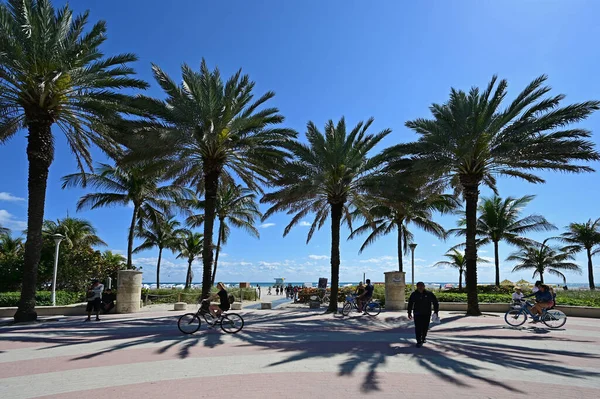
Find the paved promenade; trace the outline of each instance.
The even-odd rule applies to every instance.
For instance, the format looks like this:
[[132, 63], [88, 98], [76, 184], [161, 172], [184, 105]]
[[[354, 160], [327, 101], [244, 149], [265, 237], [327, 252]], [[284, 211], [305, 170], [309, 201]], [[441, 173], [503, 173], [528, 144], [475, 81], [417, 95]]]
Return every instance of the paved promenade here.
[[0, 399], [41, 398], [79, 399], [83, 397], [132, 398], [238, 397], [246, 399], [272, 397], [350, 398], [359, 397], [386, 398], [411, 397], [478, 398], [519, 398], [542, 395], [563, 398], [600, 398], [600, 320], [569, 318], [565, 328], [555, 331], [529, 325], [519, 329], [507, 328], [500, 314], [468, 319], [458, 313], [442, 312], [442, 324], [433, 327], [424, 348], [415, 348], [411, 322], [402, 313], [384, 313], [374, 318], [359, 315], [343, 318], [303, 309], [281, 307], [272, 311], [251, 310], [241, 311], [246, 321], [243, 332], [230, 336], [219, 330], [207, 330], [205, 324], [194, 336], [184, 336], [177, 330], [176, 321], [181, 312], [166, 311], [141, 313], [136, 315], [108, 315], [100, 322], [84, 323], [81, 317], [28, 325], [0, 327]]

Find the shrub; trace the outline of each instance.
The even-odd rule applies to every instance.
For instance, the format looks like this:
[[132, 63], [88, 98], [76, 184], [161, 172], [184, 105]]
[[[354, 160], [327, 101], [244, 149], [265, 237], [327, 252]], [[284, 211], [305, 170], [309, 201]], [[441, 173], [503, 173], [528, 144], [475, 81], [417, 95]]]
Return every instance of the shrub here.
[[[61, 306], [78, 303], [85, 302], [85, 297], [83, 293], [63, 291], [56, 291], [56, 305]], [[4, 292], [0, 294], [0, 307], [12, 307], [17, 306], [20, 298], [20, 292]], [[48, 306], [52, 305], [51, 300], [51, 291], [38, 291], [36, 294], [36, 306]]]
[[[201, 289], [190, 289], [186, 290], [170, 289], [142, 289], [142, 300], [146, 302], [146, 294], [148, 300], [147, 304], [155, 304], [174, 303], [179, 301], [188, 303], [189, 304], [194, 304], [198, 303], [201, 295]], [[254, 288], [243, 288], [242, 291], [244, 301], [252, 301], [257, 299], [257, 295]], [[228, 288], [228, 294], [234, 295], [236, 302], [240, 301], [240, 288]], [[214, 295], [217, 291], [216, 287], [212, 287], [211, 292]]]

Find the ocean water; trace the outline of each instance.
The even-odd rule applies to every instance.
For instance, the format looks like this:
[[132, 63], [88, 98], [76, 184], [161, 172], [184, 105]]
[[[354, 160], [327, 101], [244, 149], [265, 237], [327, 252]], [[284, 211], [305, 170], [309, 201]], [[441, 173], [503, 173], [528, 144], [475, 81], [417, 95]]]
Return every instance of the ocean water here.
[[[437, 288], [444, 287], [447, 285], [451, 285], [458, 288], [458, 282], [425, 282], [426, 287], [431, 288]], [[169, 288], [174, 287], [182, 289], [186, 282], [161, 282], [161, 288]], [[284, 285], [301, 286], [309, 285], [313, 287], [317, 287], [319, 282], [299, 282], [285, 281]], [[262, 288], [275, 287], [274, 282], [250, 282], [251, 287], [256, 287], [260, 286]], [[571, 289], [586, 289], [590, 286], [586, 283], [568, 283], [567, 286]], [[154, 282], [143, 282], [143, 286], [146, 288], [153, 288], [157, 284]], [[222, 282], [229, 287], [239, 287], [239, 282]], [[351, 285], [355, 285], [359, 282], [340, 282], [340, 287]], [[191, 287], [198, 288], [201, 286], [201, 282], [193, 282]], [[493, 285], [493, 282], [478, 282], [479, 285]], [[558, 285], [562, 288], [563, 284], [553, 283], [547, 283], [554, 286]], [[328, 281], [328, 287], [330, 287], [330, 283]], [[373, 282], [377, 284], [381, 282]], [[463, 285], [465, 284], [463, 280]]]

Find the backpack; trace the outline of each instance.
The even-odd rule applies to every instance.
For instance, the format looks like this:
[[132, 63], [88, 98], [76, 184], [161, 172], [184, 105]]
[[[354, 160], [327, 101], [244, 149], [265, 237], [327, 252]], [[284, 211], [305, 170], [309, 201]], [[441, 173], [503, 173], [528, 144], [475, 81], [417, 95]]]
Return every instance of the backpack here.
[[229, 294], [228, 296], [228, 300], [230, 304], [233, 304], [235, 301], [235, 296], [233, 294]]

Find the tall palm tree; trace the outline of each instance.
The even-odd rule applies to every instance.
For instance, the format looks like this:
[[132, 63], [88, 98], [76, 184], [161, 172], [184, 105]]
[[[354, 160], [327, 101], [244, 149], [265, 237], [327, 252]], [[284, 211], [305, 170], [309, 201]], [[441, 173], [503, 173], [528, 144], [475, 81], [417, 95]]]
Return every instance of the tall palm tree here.
[[54, 156], [54, 138], [51, 126], [56, 125], [64, 134], [81, 170], [92, 163], [89, 147], [92, 142], [106, 152], [117, 151], [116, 143], [106, 132], [104, 123], [117, 119], [119, 112], [135, 112], [128, 106], [131, 97], [114, 91], [118, 89], [143, 89], [148, 86], [144, 81], [133, 78], [134, 70], [128, 65], [138, 59], [130, 53], [104, 57], [101, 46], [106, 39], [105, 21], [98, 21], [85, 33], [89, 12], [75, 17], [67, 5], [56, 11], [48, 0], [9, 0], [0, 4], [0, 142], [4, 142], [21, 129], [27, 131], [27, 154], [29, 163], [28, 182], [28, 221], [21, 300], [15, 316], [16, 321], [36, 320], [35, 299], [38, 266], [42, 247], [42, 228], [48, 171]]
[[[397, 250], [399, 271], [403, 272], [403, 254], [408, 253], [409, 243], [413, 242], [413, 235], [408, 228], [410, 223], [441, 239], [445, 239], [446, 235], [445, 229], [433, 220], [433, 211], [439, 211], [443, 213], [448, 212], [457, 206], [456, 200], [451, 196], [440, 194], [435, 184], [426, 184], [416, 188], [410, 195], [403, 195], [396, 189], [390, 191], [386, 190], [385, 194], [381, 196], [375, 195], [372, 199], [375, 204], [370, 208], [366, 217], [359, 211], [354, 214], [365, 219], [365, 223], [350, 234], [349, 240], [361, 234], [371, 231], [359, 250], [359, 254], [363, 252], [365, 248], [372, 244], [379, 238], [390, 233], [395, 230], [397, 231]], [[392, 184], [377, 185], [381, 187], [398, 187]]]
[[[376, 134], [366, 134], [373, 121], [372, 117], [365, 123], [360, 121], [351, 131], [347, 132], [345, 120], [343, 117], [336, 125], [331, 119], [325, 126], [325, 133], [320, 132], [313, 122], [308, 123], [306, 136], [308, 140], [308, 145], [297, 141], [291, 141], [286, 148], [295, 156], [282, 167], [280, 173], [274, 181], [275, 191], [264, 195], [263, 201], [274, 205], [265, 213], [263, 220], [278, 211], [285, 211], [295, 215], [284, 230], [284, 236], [309, 213], [315, 213], [315, 218], [308, 232], [307, 243], [310, 241], [316, 229], [321, 228], [331, 214], [331, 298], [337, 298], [339, 281], [340, 251], [340, 227], [344, 221], [351, 227], [353, 207], [365, 210], [366, 181], [379, 171], [385, 161], [381, 154], [369, 157], [368, 153], [392, 130], [386, 129]], [[331, 300], [328, 311], [337, 312], [337, 300]]]
[[0, 226], [0, 235], [10, 234], [10, 229], [6, 228], [1, 225]]
[[[256, 202], [256, 194], [251, 190], [240, 185], [225, 184], [221, 184], [218, 191], [217, 200], [216, 213], [219, 223], [218, 232], [218, 236], [213, 269], [211, 277], [211, 286], [214, 285], [220, 250], [222, 246], [226, 244], [230, 234], [230, 224], [237, 228], [241, 228], [256, 238], [260, 238], [259, 232], [255, 225], [255, 221], [260, 219], [262, 215]], [[187, 222], [191, 227], [199, 227], [204, 221], [204, 214], [199, 214], [188, 217]], [[204, 201], [198, 201], [197, 207], [204, 208]]]
[[[447, 266], [452, 267], [458, 269], [459, 273], [459, 290], [462, 290], [462, 277], [465, 270], [466, 264], [466, 260], [463, 252], [459, 251], [455, 248], [451, 248], [444, 256], [450, 260], [448, 261], [439, 261], [432, 266], [436, 267], [440, 267]], [[490, 263], [486, 260], [481, 258], [477, 258], [478, 263]]]
[[540, 243], [534, 242], [526, 245], [518, 251], [511, 254], [506, 260], [519, 262], [513, 269], [512, 272], [516, 272], [526, 270], [534, 270], [532, 278], [539, 276], [540, 281], [544, 284], [544, 274], [547, 273], [560, 277], [566, 284], [566, 278], [562, 271], [569, 271], [581, 274], [581, 268], [570, 260], [574, 260], [573, 254], [560, 248], [548, 245], [549, 238]]
[[185, 229], [180, 239], [179, 252], [180, 252], [177, 258], [187, 258], [188, 266], [186, 277], [185, 289], [190, 288], [193, 279], [192, 264], [194, 260], [202, 256], [204, 243], [203, 235], [200, 233], [196, 233]]
[[173, 204], [183, 198], [188, 198], [193, 195], [190, 190], [176, 185], [170, 185], [158, 186], [163, 179], [161, 169], [148, 164], [129, 165], [125, 168], [101, 163], [95, 173], [76, 173], [62, 177], [62, 188], [75, 187], [85, 187], [89, 185], [103, 192], [85, 194], [77, 203], [77, 210], [88, 208], [95, 209], [108, 206], [120, 205], [124, 206], [132, 204], [133, 210], [128, 234], [127, 267], [131, 270], [134, 238], [136, 225], [143, 221], [145, 216], [161, 211], [168, 211]]
[[165, 215], [149, 221], [139, 228], [136, 235], [145, 241], [133, 250], [134, 253], [158, 247], [159, 251], [156, 269], [156, 280], [157, 288], [160, 288], [160, 266], [162, 257], [162, 253], [165, 248], [173, 251], [177, 250], [180, 243], [180, 238], [185, 230], [179, 228], [180, 224], [169, 215]]
[[[530, 215], [520, 219], [522, 209], [536, 197], [531, 195], [518, 198], [508, 197], [504, 199], [496, 195], [487, 198], [483, 198], [478, 208], [480, 216], [477, 220], [476, 232], [478, 237], [478, 246], [486, 245], [490, 243], [494, 244], [495, 270], [495, 285], [500, 287], [499, 242], [503, 240], [512, 245], [521, 246], [533, 242], [521, 235], [530, 232], [549, 231], [557, 228], [540, 215]], [[463, 216], [459, 221], [460, 228], [449, 231], [459, 235], [466, 235], [466, 220]]]
[[170, 175], [174, 176], [178, 182], [190, 184], [205, 195], [203, 267], [203, 295], [209, 294], [211, 284], [211, 269], [213, 265], [213, 235], [219, 182], [225, 180], [232, 181], [235, 175], [250, 189], [260, 191], [259, 183], [267, 183], [275, 173], [287, 153], [280, 148], [288, 140], [297, 136], [293, 130], [276, 127], [284, 121], [277, 108], [262, 108], [275, 94], [270, 91], [254, 100], [254, 84], [247, 75], [242, 75], [240, 70], [224, 83], [218, 68], [211, 71], [203, 59], [199, 72], [193, 71], [187, 64], [182, 67], [183, 83], [179, 85], [157, 66], [153, 66], [154, 76], [167, 95], [165, 101], [143, 97], [140, 98], [140, 104], [156, 122], [154, 130], [146, 128], [126, 144], [132, 149], [132, 158], [143, 159], [148, 156], [167, 158], [172, 165]]
[[43, 235], [50, 236], [57, 234], [64, 236], [65, 244], [71, 248], [81, 246], [90, 247], [107, 245], [97, 234], [95, 227], [88, 220], [77, 218], [67, 217], [56, 221], [48, 220], [44, 221], [43, 226]]
[[466, 244], [465, 248], [468, 306], [467, 315], [480, 315], [477, 293], [477, 206], [480, 186], [484, 184], [496, 190], [496, 176], [502, 175], [520, 178], [533, 183], [544, 183], [543, 179], [533, 172], [546, 169], [567, 172], [590, 172], [592, 168], [584, 164], [574, 164], [574, 160], [584, 162], [600, 159], [589, 138], [592, 133], [583, 129], [565, 127], [587, 118], [592, 112], [600, 108], [600, 101], [591, 101], [560, 107], [563, 94], [544, 98], [551, 88], [545, 85], [546, 75], [533, 80], [507, 107], [502, 105], [506, 95], [507, 81], [498, 82], [495, 75], [483, 92], [474, 87], [468, 92], [452, 89], [449, 101], [444, 104], [433, 104], [430, 109], [434, 118], [409, 121], [405, 125], [421, 136], [416, 142], [399, 145], [389, 149], [390, 155], [409, 156], [416, 164], [418, 169], [444, 179], [461, 193], [466, 203]]
[[588, 274], [589, 286], [591, 290], [595, 290], [593, 270], [592, 256], [596, 255], [600, 253], [600, 247], [596, 247], [600, 244], [600, 218], [593, 221], [591, 219], [584, 223], [572, 223], [567, 227], [568, 231], [562, 234], [560, 239], [569, 245], [563, 249], [575, 253], [585, 250], [588, 261]]

